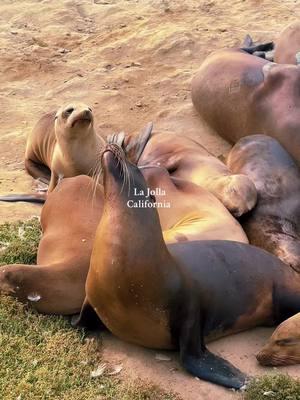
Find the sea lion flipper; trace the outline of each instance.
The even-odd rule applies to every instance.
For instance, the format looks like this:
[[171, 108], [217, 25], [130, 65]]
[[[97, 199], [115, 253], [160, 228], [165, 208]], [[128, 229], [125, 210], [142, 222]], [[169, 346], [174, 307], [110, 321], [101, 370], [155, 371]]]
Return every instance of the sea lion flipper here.
[[87, 299], [86, 298], [82, 306], [81, 311], [79, 315], [78, 314], [74, 315], [71, 319], [71, 325], [74, 327], [81, 328], [85, 328], [89, 330], [105, 330], [106, 328], [91, 305], [89, 303]]
[[227, 361], [220, 357], [210, 352], [205, 347], [196, 355], [185, 353], [182, 357], [182, 363], [187, 371], [201, 379], [226, 387], [238, 390], [246, 384], [247, 376]]
[[245, 47], [249, 47], [253, 45], [253, 41], [252, 37], [248, 34], [246, 34], [246, 35], [243, 42], [242, 46]]
[[152, 122], [149, 122], [142, 130], [140, 133], [127, 143], [125, 145], [125, 152], [128, 159], [135, 164], [137, 164], [152, 134], [153, 124]]

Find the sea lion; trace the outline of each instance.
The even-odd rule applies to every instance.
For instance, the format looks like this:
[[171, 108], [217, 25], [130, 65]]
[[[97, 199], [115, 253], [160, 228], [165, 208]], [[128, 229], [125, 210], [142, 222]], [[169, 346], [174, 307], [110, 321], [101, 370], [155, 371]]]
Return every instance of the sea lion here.
[[27, 139], [25, 155], [25, 167], [28, 173], [35, 178], [41, 178], [47, 180], [51, 174], [50, 182], [48, 191], [51, 192], [62, 177], [70, 177], [82, 174], [91, 175], [96, 167], [97, 158], [100, 151], [105, 143], [104, 139], [97, 135], [94, 129], [94, 121], [92, 109], [84, 103], [74, 102], [67, 105], [62, 106], [56, 113], [52, 112], [45, 115], [40, 119]]
[[165, 244], [156, 207], [128, 208], [128, 201], [140, 199], [146, 202], [153, 202], [146, 195], [147, 185], [139, 169], [127, 160], [116, 145], [107, 145], [103, 151], [102, 166], [104, 173], [104, 210], [96, 233], [86, 285], [86, 298], [77, 323], [81, 324], [98, 317], [112, 333], [124, 340], [148, 347], [163, 349], [179, 349], [181, 362], [186, 370], [202, 379], [232, 388], [241, 388], [245, 382], [246, 376], [228, 362], [208, 351], [205, 346], [204, 338], [212, 339], [259, 325], [272, 324], [283, 320], [300, 310], [300, 276], [276, 257], [260, 249], [246, 244], [229, 241], [199, 241]]
[[41, 213], [42, 238], [39, 244], [37, 258], [37, 265], [24, 265], [20, 264], [10, 265], [0, 267], [0, 293], [12, 295], [22, 302], [29, 302], [38, 312], [50, 314], [71, 314], [78, 313], [82, 305], [85, 294], [84, 287], [90, 259], [95, 231], [102, 213], [103, 201], [102, 189], [99, 185], [94, 187], [92, 179], [84, 175], [65, 179], [49, 195]]
[[[145, 179], [149, 192], [148, 200], [154, 194], [156, 207], [158, 212], [164, 240], [167, 244], [185, 241], [214, 239], [217, 240], [233, 240], [245, 243], [249, 243], [247, 237], [241, 226], [218, 199], [206, 189], [185, 180], [171, 176], [165, 168], [155, 166], [139, 167]], [[137, 201], [129, 203], [129, 207], [142, 207], [146, 205], [140, 201], [137, 193]]]
[[[89, 128], [93, 133], [82, 135], [78, 140], [75, 134], [75, 128], [66, 128], [73, 123], [70, 115], [65, 122], [66, 141], [60, 134], [60, 139], [56, 141], [55, 135], [58, 130], [55, 126], [51, 128], [44, 126], [46, 122], [51, 124], [51, 114], [47, 114], [40, 121], [34, 131], [33, 138], [42, 145], [43, 152], [40, 148], [38, 154], [46, 154], [52, 157], [55, 148], [62, 158], [61, 162], [56, 162], [59, 167], [57, 170], [63, 171], [64, 167], [61, 165], [65, 162], [73, 167], [67, 171], [70, 177], [82, 174], [97, 176], [98, 181], [101, 182], [101, 177], [99, 161], [99, 151], [104, 143], [117, 143], [124, 148], [127, 156], [132, 162], [137, 163], [152, 133], [153, 123], [149, 122], [138, 134], [126, 135], [122, 132], [110, 135], [105, 140], [95, 134], [91, 127]], [[51, 175], [51, 179], [48, 192], [52, 191], [58, 182], [57, 175], [54, 170], [49, 169], [49, 176], [45, 172], [46, 164], [38, 164], [30, 159], [26, 164], [30, 169], [29, 173], [38, 180], [44, 181]], [[45, 203], [47, 196], [46, 191], [38, 191], [37, 193], [27, 194], [12, 194], [0, 196], [0, 201], [9, 202], [16, 202]], [[71, 108], [67, 106], [68, 114], [74, 109], [71, 114], [74, 114], [72, 118], [79, 118], [85, 105], [77, 105], [77, 109], [74, 104]], [[56, 122], [58, 126], [64, 122], [63, 113], [59, 111], [56, 118]], [[32, 154], [32, 147], [29, 151], [28, 142], [26, 152]], [[64, 150], [63, 154], [59, 151], [59, 145]], [[68, 175], [60, 173], [60, 179]], [[36, 140], [41, 136], [42, 140]], [[73, 140], [68, 140], [73, 136]], [[46, 162], [44, 157], [42, 162]], [[37, 150], [38, 145], [34, 146]], [[79, 122], [75, 122], [75, 126]], [[89, 114], [91, 110], [89, 107]]]
[[283, 366], [296, 364], [300, 363], [300, 312], [280, 324], [276, 329], [269, 340], [260, 352], [255, 356], [261, 365], [270, 366]]
[[180, 178], [200, 186], [208, 190], [223, 203], [224, 206], [235, 216], [240, 216], [250, 210], [255, 206], [257, 198], [255, 187], [249, 178], [240, 174], [234, 174], [218, 159], [209, 154], [200, 144], [189, 138], [179, 135], [165, 133], [153, 135], [146, 145], [144, 150], [138, 163], [139, 166], [150, 165], [162, 166], [166, 168], [172, 177]]
[[[21, 301], [30, 303], [40, 312], [51, 314], [71, 314], [79, 312], [85, 295], [84, 287], [89, 264], [92, 247], [92, 243], [98, 223], [102, 214], [103, 198], [101, 186], [97, 185], [88, 176], [80, 176], [73, 178], [66, 178], [48, 195], [41, 217], [43, 235], [38, 248], [37, 266], [25, 265], [8, 265], [0, 268], [0, 293], [10, 294], [16, 297]], [[158, 207], [159, 216], [166, 243], [199, 239], [223, 239], [234, 240], [247, 243], [248, 240], [241, 226], [219, 201], [209, 192], [193, 184], [177, 178], [172, 178], [164, 168], [146, 167], [142, 171], [146, 179], [149, 193], [156, 192], [156, 201], [167, 206]], [[167, 203], [172, 204], [169, 209]]]
[[300, 21], [295, 21], [283, 29], [275, 43], [274, 62], [282, 64], [294, 64], [298, 65], [300, 62]]
[[228, 156], [228, 166], [233, 172], [247, 175], [255, 184], [258, 194], [258, 202], [255, 208], [240, 220], [251, 244], [258, 246], [272, 253], [300, 273], [300, 169], [291, 157], [275, 139], [262, 135], [253, 135], [239, 140], [232, 149]]
[[231, 142], [235, 143], [242, 137], [254, 134], [261, 133], [277, 139], [299, 165], [300, 161], [300, 120], [299, 116], [300, 92], [294, 89], [300, 85], [300, 69], [294, 65], [283, 65], [269, 62], [261, 58], [250, 55], [240, 49], [229, 49], [215, 52], [204, 61], [192, 82], [192, 101], [197, 111], [206, 123], [220, 135]]

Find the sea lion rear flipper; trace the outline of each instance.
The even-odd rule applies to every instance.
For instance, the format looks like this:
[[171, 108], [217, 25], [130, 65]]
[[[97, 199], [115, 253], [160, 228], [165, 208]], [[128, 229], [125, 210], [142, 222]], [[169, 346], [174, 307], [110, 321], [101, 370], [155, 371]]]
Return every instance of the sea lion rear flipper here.
[[87, 299], [86, 298], [82, 306], [81, 311], [79, 315], [74, 315], [71, 320], [71, 324], [73, 327], [82, 328], [86, 328], [89, 330], [105, 330], [106, 328], [91, 305], [89, 303]]
[[255, 55], [261, 57], [262, 54], [264, 54], [264, 57], [262, 58], [265, 58], [265, 52], [268, 52], [274, 49], [274, 42], [270, 42], [255, 44], [253, 42], [249, 45], [246, 44], [251, 42], [247, 41], [246, 42], [246, 37], [245, 40], [241, 48], [241, 50], [247, 52], [248, 54]]
[[24, 202], [37, 203], [44, 204], [46, 200], [47, 194], [43, 192], [44, 193], [26, 194], [12, 194], [8, 195], [0, 196], [0, 201], [7, 202], [20, 202], [18, 201]]

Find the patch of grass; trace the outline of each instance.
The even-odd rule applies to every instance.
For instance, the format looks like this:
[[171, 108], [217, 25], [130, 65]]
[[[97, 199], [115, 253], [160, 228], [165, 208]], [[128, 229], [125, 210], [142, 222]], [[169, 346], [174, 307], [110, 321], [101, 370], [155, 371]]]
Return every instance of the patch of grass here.
[[39, 219], [36, 217], [26, 221], [18, 221], [14, 223], [5, 223], [0, 226], [0, 264], [11, 264], [15, 263], [32, 264], [36, 263], [37, 250], [41, 235], [41, 228]]
[[289, 375], [279, 374], [274, 375], [267, 375], [254, 379], [249, 385], [244, 395], [244, 400], [261, 400], [265, 399], [278, 400], [300, 400], [300, 380], [293, 379]]
[[78, 400], [167, 400], [176, 399], [174, 395], [165, 393], [155, 387], [141, 382], [135, 383], [125, 383], [120, 380], [104, 374], [97, 378], [91, 378], [91, 372], [97, 368], [101, 362], [100, 341], [95, 339], [84, 339], [84, 331], [79, 331], [72, 329], [66, 318], [44, 316], [27, 309], [27, 307], [7, 297], [1, 297], [0, 318], [0, 346], [1, 350], [0, 365], [0, 399], [5, 400], [21, 399], [26, 400], [67, 400], [71, 399]]
[[[96, 370], [101, 363], [101, 346], [99, 340], [86, 338], [83, 330], [74, 330], [66, 318], [61, 317], [41, 315], [8, 297], [0, 296], [0, 400], [137, 400], [176, 400], [177, 396], [165, 392], [152, 385], [142, 382], [128, 382], [109, 375], [105, 372], [97, 378], [91, 378], [91, 372]], [[38, 244], [40, 239], [41, 231], [38, 217], [25, 222], [7, 223], [0, 225], [0, 263], [35, 263]]]

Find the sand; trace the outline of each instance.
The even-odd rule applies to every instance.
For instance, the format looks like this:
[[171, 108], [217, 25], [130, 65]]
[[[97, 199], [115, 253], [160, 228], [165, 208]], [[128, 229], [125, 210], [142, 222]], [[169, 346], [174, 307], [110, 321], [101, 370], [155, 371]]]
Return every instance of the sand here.
[[[191, 103], [190, 92], [191, 79], [202, 61], [211, 51], [240, 44], [246, 33], [250, 33], [255, 40], [267, 41], [275, 38], [284, 26], [299, 16], [300, 7], [298, 1], [244, 0], [187, 0], [83, 0], [79, 1], [53, 0], [0, 0], [0, 64], [1, 68], [0, 87], [1, 120], [0, 127], [0, 194], [29, 192], [32, 186], [32, 179], [25, 173], [23, 163], [26, 136], [43, 113], [58, 108], [61, 104], [73, 99], [83, 101], [93, 107], [97, 131], [103, 135], [123, 130], [128, 133], [137, 132], [149, 121], [154, 121], [154, 131], [176, 133], [192, 137], [201, 143], [208, 151], [217, 156], [226, 155], [230, 146], [201, 123]], [[127, 345], [108, 335], [104, 337], [104, 356], [112, 362], [119, 361], [125, 366], [121, 374], [146, 379], [179, 393], [184, 400], [207, 399], [215, 400], [219, 396], [224, 400], [238, 398], [237, 394], [201, 381], [189, 376], [181, 370], [175, 354], [171, 354], [172, 361], [156, 361], [154, 352]], [[271, 329], [259, 329], [212, 343], [209, 347], [233, 362], [244, 371], [254, 375], [269, 371], [258, 367], [254, 356], [271, 332]], [[26, 218], [40, 214], [40, 206], [20, 204], [0, 204], [0, 222]], [[297, 375], [297, 367], [281, 369]]]

